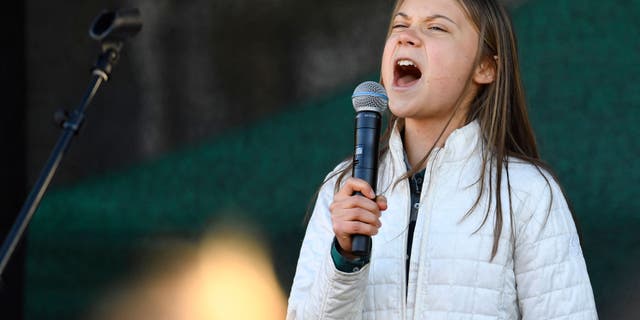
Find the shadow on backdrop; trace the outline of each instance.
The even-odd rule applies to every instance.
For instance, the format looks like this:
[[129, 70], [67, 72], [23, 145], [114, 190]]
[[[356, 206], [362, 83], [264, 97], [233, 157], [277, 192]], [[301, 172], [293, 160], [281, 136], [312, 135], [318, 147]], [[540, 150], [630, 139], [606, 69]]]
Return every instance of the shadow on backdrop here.
[[[61, 169], [56, 189], [47, 196], [30, 229], [25, 286], [25, 315], [27, 319], [74, 318], [87, 313], [112, 283], [119, 283], [133, 269], [145, 243], [162, 239], [195, 239], [205, 233], [207, 222], [230, 209], [260, 227], [271, 252], [277, 278], [286, 295], [290, 286], [303, 233], [302, 219], [309, 200], [324, 175], [351, 150], [353, 110], [348, 96], [356, 83], [375, 78], [391, 4], [374, 0], [366, 5], [334, 0], [315, 5], [308, 1], [268, 1], [258, 8], [244, 1], [148, 1], [107, 2], [140, 6], [145, 24], [138, 42], [132, 43], [116, 70], [114, 80], [95, 102], [88, 122]], [[638, 192], [638, 130], [640, 95], [634, 87], [638, 82], [640, 2], [634, 1], [532, 0], [512, 8], [531, 116], [544, 157], [556, 170], [583, 227], [583, 246], [601, 318], [634, 319], [638, 309], [640, 250]], [[63, 32], [52, 31], [54, 17], [69, 16], [68, 8], [52, 2], [28, 1], [26, 5], [27, 22], [27, 168], [30, 178], [37, 172], [58, 133], [50, 124], [51, 114], [61, 106], [73, 104], [86, 79], [78, 70], [91, 64], [95, 47], [84, 33], [92, 16], [106, 4], [91, 1], [82, 3], [73, 14], [88, 18], [54, 19]]]

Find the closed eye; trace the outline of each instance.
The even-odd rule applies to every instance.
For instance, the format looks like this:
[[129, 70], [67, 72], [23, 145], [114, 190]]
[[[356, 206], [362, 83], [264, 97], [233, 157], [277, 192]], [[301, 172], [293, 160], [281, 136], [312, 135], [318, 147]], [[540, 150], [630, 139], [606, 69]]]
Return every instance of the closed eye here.
[[448, 31], [443, 28], [439, 26], [429, 26], [428, 29], [434, 31], [445, 32]]

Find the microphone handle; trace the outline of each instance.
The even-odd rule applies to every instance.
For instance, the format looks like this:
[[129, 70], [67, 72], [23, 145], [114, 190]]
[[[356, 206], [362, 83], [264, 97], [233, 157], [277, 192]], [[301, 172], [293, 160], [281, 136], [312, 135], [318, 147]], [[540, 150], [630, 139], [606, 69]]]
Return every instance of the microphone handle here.
[[[377, 184], [378, 161], [378, 151], [381, 123], [381, 117], [380, 113], [371, 111], [361, 111], [356, 114], [355, 123], [355, 148], [353, 162], [353, 169], [352, 176], [366, 181], [372, 188], [375, 193]], [[372, 244], [372, 240], [370, 236], [357, 234], [352, 236], [352, 246], [351, 250], [354, 255], [363, 257], [370, 256]], [[355, 192], [354, 195], [363, 195], [359, 192]]]

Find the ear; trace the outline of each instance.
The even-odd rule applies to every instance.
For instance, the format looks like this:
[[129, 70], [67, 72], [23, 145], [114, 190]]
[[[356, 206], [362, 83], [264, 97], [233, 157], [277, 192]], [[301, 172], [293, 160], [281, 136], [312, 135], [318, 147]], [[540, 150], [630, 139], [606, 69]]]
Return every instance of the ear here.
[[495, 79], [498, 59], [497, 55], [490, 57], [485, 57], [481, 62], [476, 68], [475, 73], [474, 71], [473, 81], [478, 84], [487, 84], [492, 83]]

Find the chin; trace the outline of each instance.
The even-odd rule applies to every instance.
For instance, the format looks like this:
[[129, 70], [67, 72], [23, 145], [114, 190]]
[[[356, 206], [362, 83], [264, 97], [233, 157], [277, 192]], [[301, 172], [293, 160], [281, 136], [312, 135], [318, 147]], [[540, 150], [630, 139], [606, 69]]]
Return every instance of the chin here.
[[391, 103], [389, 103], [389, 111], [395, 116], [399, 118], [404, 118], [411, 117], [412, 114], [409, 112], [411, 108], [409, 108], [411, 107], [401, 103], [396, 105]]

